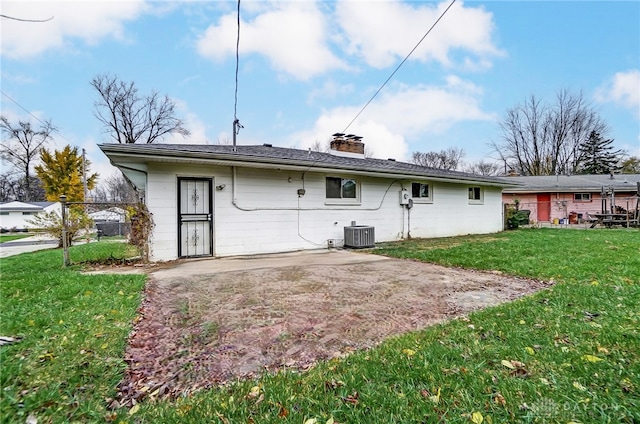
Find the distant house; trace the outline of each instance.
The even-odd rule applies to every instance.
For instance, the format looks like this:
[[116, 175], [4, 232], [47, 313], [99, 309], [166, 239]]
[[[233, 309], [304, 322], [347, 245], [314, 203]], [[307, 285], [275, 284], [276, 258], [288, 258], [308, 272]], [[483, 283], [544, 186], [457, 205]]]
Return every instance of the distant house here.
[[35, 215], [55, 211], [60, 214], [61, 212], [61, 206], [59, 202], [25, 202], [14, 201], [0, 204], [0, 228], [7, 230], [23, 230], [35, 227], [27, 221], [33, 219]]
[[126, 212], [124, 209], [117, 207], [112, 207], [107, 209], [94, 212], [89, 214], [89, 216], [95, 223], [108, 222], [118, 222], [122, 223], [126, 221]]
[[393, 160], [364, 158], [364, 145], [358, 137], [336, 134], [328, 153], [276, 147], [270, 145], [254, 146], [158, 144], [105, 144], [98, 146], [136, 187], [143, 197], [155, 223], [151, 240], [151, 255], [153, 260], [169, 260], [183, 257], [244, 255], [324, 248], [346, 245], [356, 246], [411, 237], [434, 237], [497, 232], [502, 230], [502, 188], [516, 184], [500, 178], [439, 170]]
[[556, 219], [570, 219], [574, 221], [604, 211], [611, 211], [612, 203], [614, 207], [630, 210], [635, 210], [638, 200], [637, 193], [640, 180], [640, 174], [609, 174], [603, 175], [516, 176], [504, 178], [508, 181], [518, 182], [519, 186], [506, 187], [503, 191], [503, 202], [513, 204], [518, 200], [520, 209], [531, 211], [530, 219], [536, 222], [552, 222]]

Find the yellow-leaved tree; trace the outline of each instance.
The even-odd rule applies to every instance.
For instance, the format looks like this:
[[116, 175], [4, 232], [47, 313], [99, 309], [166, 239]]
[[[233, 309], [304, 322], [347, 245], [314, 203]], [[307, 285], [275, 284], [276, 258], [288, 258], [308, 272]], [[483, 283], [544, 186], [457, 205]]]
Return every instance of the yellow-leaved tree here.
[[[78, 153], [78, 148], [68, 145], [60, 151], [55, 150], [51, 152], [44, 148], [39, 152], [42, 164], [35, 167], [37, 175], [41, 179], [47, 200], [57, 202], [61, 195], [66, 195], [66, 202], [84, 202], [83, 165], [82, 156]], [[86, 215], [83, 207], [73, 204], [68, 210], [66, 217], [66, 223], [67, 245], [71, 245], [72, 241], [82, 234], [87, 235], [94, 222]], [[63, 229], [62, 217], [55, 211], [47, 214], [37, 215], [29, 223], [58, 239], [59, 248], [63, 245], [62, 239]], [[87, 175], [87, 189], [94, 189], [98, 177], [97, 173], [89, 175], [88, 171], [90, 163], [85, 160], [84, 168]]]
[[[78, 148], [67, 145], [61, 151], [55, 150], [52, 152], [44, 148], [41, 151], [41, 160], [42, 164], [35, 167], [36, 173], [41, 180], [45, 191], [47, 200], [52, 201], [58, 201], [60, 196], [65, 194], [68, 202], [80, 202], [85, 201], [84, 196], [83, 171], [82, 156], [78, 151]], [[98, 177], [98, 173], [89, 174], [90, 161], [85, 160], [85, 171], [87, 175], [87, 189], [90, 190], [94, 188]]]

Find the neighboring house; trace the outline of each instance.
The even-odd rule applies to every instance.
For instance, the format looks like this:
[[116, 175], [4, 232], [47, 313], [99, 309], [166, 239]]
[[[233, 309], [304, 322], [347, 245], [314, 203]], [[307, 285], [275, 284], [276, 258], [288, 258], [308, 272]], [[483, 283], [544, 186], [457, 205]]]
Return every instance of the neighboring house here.
[[[375, 242], [389, 241], [412, 237], [436, 237], [497, 232], [503, 229], [502, 204], [502, 188], [513, 184], [503, 179], [434, 169], [397, 161], [365, 158], [363, 143], [356, 137], [338, 135], [332, 140], [330, 153], [275, 147], [238, 145], [103, 144], [99, 146], [142, 195], [155, 223], [151, 241], [151, 257], [155, 260], [169, 260], [181, 257], [245, 255], [342, 246], [346, 227], [365, 238], [375, 235]], [[359, 233], [358, 228], [366, 228], [367, 233]], [[353, 222], [366, 227], [352, 227]]]
[[27, 221], [34, 219], [34, 215], [56, 211], [59, 215], [61, 212], [61, 206], [59, 202], [25, 202], [14, 201], [0, 204], [0, 228], [7, 230], [22, 230], [32, 228], [35, 226]]
[[95, 223], [106, 222], [117, 222], [122, 223], [126, 221], [126, 212], [124, 209], [117, 207], [112, 207], [107, 209], [94, 212], [89, 214], [89, 216]]
[[111, 207], [107, 209], [90, 213], [89, 216], [94, 222], [99, 236], [124, 236], [129, 234], [131, 228], [130, 223], [127, 222], [127, 214], [124, 209], [117, 207]]
[[637, 193], [640, 180], [640, 174], [607, 174], [599, 175], [517, 176], [504, 178], [505, 180], [520, 183], [519, 187], [507, 187], [503, 192], [503, 201], [508, 204], [514, 204], [517, 199], [521, 210], [531, 210], [530, 219], [536, 222], [552, 222], [556, 219], [571, 219], [573, 224], [576, 220], [585, 219], [603, 211], [610, 212], [612, 199], [614, 207], [634, 211], [638, 203]]

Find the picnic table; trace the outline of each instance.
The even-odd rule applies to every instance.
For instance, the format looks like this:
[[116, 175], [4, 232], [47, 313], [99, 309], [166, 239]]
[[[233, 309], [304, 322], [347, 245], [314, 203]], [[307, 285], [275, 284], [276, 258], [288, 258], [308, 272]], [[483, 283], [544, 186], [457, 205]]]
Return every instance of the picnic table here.
[[610, 228], [615, 225], [620, 225], [626, 227], [636, 223], [637, 220], [630, 218], [628, 214], [624, 213], [600, 213], [592, 215], [596, 218], [592, 223], [590, 228], [594, 228], [598, 225], [603, 225]]

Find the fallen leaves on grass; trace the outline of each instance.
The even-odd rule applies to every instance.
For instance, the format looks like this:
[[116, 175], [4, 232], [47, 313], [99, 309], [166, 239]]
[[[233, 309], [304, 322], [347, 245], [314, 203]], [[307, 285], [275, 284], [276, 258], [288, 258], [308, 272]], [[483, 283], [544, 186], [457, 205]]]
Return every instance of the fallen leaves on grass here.
[[479, 412], [475, 411], [477, 412], [473, 412], [471, 416], [471, 421], [475, 424], [482, 424], [484, 420], [484, 419], [483, 415]]
[[494, 394], [493, 399], [496, 404], [498, 404], [502, 406], [506, 406], [506, 400], [502, 394], [498, 392]]
[[437, 391], [436, 395], [431, 395], [429, 391], [425, 389], [421, 390], [420, 392], [423, 397], [428, 399], [435, 404], [438, 404], [440, 400], [441, 390], [440, 386], [437, 390]]
[[595, 356], [594, 355], [590, 355], [586, 354], [588, 355], [583, 355], [582, 358], [583, 359], [589, 362], [595, 363], [596, 362], [603, 361], [603, 359]]
[[133, 415], [139, 411], [140, 407], [140, 405], [139, 404], [135, 404], [132, 408], [129, 409], [128, 413], [129, 415]]
[[350, 404], [355, 406], [356, 405], [359, 403], [359, 393], [355, 391], [352, 394], [341, 398], [345, 403]]
[[528, 376], [528, 372], [525, 364], [519, 361], [513, 360], [502, 360], [501, 365], [512, 370], [509, 375], [516, 377], [525, 378]]
[[289, 414], [289, 412], [282, 404], [278, 403], [279, 410], [278, 417], [281, 418], [286, 418]]
[[580, 383], [576, 381], [575, 380], [572, 384], [574, 388], [575, 388], [581, 391], [585, 391], [588, 389]]

